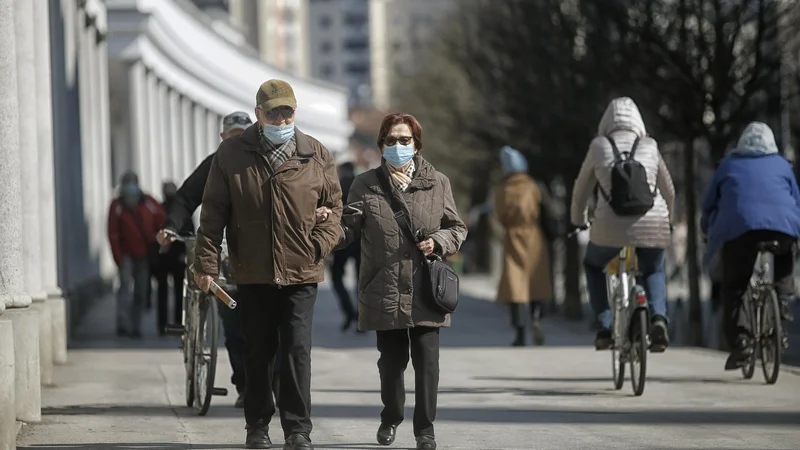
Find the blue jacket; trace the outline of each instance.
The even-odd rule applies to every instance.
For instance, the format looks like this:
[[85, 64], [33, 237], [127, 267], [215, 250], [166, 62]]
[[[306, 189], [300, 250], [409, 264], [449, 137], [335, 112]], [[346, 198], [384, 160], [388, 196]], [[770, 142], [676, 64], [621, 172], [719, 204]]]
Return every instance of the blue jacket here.
[[[755, 123], [748, 127], [740, 140], [737, 149], [721, 161], [706, 192], [702, 207], [701, 229], [708, 238], [708, 245], [705, 261], [709, 261], [723, 244], [753, 230], [769, 230], [781, 232], [796, 237], [800, 237], [800, 193], [791, 165], [777, 152], [771, 130], [766, 134], [763, 129], [766, 125]], [[752, 133], [764, 133], [760, 136], [753, 136]]]

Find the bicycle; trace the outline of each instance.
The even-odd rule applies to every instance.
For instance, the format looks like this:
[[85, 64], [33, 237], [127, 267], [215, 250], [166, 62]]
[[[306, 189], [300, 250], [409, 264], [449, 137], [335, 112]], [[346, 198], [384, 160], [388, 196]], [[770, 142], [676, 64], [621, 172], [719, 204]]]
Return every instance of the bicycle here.
[[[220, 320], [215, 297], [219, 298], [226, 306], [232, 309], [236, 307], [236, 302], [221, 288], [227, 284], [222, 273], [217, 282], [212, 282], [210, 292], [206, 293], [197, 286], [193, 278], [194, 271], [192, 264], [194, 257], [195, 235], [182, 235], [166, 230], [172, 239], [186, 244], [186, 274], [184, 280], [184, 293], [182, 301], [183, 311], [183, 324], [168, 325], [165, 330], [167, 335], [180, 337], [186, 374], [185, 385], [185, 397], [187, 407], [194, 407], [198, 415], [203, 416], [208, 412], [212, 396], [226, 396], [228, 392], [226, 388], [214, 387], [217, 358], [219, 327]], [[222, 259], [225, 263], [227, 253], [223, 246]], [[165, 251], [168, 245], [161, 248], [161, 252]]]
[[748, 380], [753, 378], [757, 356], [761, 361], [762, 371], [767, 384], [775, 384], [778, 378], [783, 349], [788, 345], [783, 335], [779, 304], [774, 284], [774, 255], [780, 244], [776, 241], [766, 241], [759, 243], [759, 252], [748, 287], [743, 299], [743, 307], [748, 315], [750, 321], [754, 344], [753, 352], [741, 369], [743, 377]]
[[[612, 359], [612, 380], [615, 390], [623, 388], [625, 377], [625, 364], [630, 363], [632, 389], [635, 396], [642, 396], [646, 382], [647, 358], [650, 342], [649, 334], [650, 316], [645, 289], [635, 281], [638, 264], [634, 247], [623, 247], [616, 258], [606, 266], [606, 286], [612, 313], [611, 327], [613, 343], [611, 347]], [[568, 237], [575, 235], [586, 228], [573, 230]]]

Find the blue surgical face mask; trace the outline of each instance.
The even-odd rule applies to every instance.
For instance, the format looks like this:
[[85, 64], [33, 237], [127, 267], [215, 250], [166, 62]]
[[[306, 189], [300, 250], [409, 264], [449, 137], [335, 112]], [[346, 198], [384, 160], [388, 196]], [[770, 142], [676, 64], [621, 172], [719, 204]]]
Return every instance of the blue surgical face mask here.
[[291, 139], [295, 134], [295, 128], [294, 124], [279, 125], [263, 124], [262, 127], [262, 133], [269, 141], [276, 145], [279, 145], [284, 143]]
[[383, 157], [392, 166], [397, 168], [405, 166], [414, 156], [414, 144], [404, 145], [397, 144], [392, 146], [387, 146], [384, 148]]

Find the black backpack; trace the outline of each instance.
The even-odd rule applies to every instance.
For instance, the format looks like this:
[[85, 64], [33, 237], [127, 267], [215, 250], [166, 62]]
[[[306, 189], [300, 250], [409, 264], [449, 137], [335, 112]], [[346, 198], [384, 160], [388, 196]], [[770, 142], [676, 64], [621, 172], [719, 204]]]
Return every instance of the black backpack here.
[[600, 191], [617, 216], [640, 216], [646, 214], [654, 205], [654, 200], [657, 192], [650, 189], [645, 168], [642, 164], [633, 159], [639, 142], [639, 137], [635, 139], [630, 151], [624, 155], [620, 153], [614, 140], [610, 137], [606, 137], [610, 143], [614, 154], [614, 163], [610, 171], [611, 191], [609, 195], [598, 185]]

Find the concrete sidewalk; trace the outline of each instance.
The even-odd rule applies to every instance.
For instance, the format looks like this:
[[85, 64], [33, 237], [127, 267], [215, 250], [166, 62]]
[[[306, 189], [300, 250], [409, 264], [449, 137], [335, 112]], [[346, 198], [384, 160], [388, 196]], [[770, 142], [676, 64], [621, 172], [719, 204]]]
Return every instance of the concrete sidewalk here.
[[[793, 449], [800, 443], [800, 376], [785, 371], [775, 386], [764, 386], [759, 370], [753, 381], [743, 382], [738, 372], [723, 372], [724, 355], [715, 352], [677, 348], [651, 357], [648, 386], [643, 397], [632, 397], [629, 381], [621, 391], [611, 390], [609, 353], [593, 351], [589, 346], [592, 337], [583, 323], [571, 330], [556, 322], [547, 322], [548, 343], [545, 347], [507, 348], [512, 338], [505, 309], [491, 303], [465, 298], [453, 320], [453, 328], [442, 332], [440, 397], [435, 431], [441, 449], [663, 449], [668, 448]], [[104, 324], [111, 309], [108, 301], [92, 315], [81, 335], [82, 349], [73, 349], [69, 365], [57, 369], [55, 387], [44, 390], [43, 424], [24, 428], [18, 443], [20, 449], [212, 449], [243, 448], [245, 429], [241, 410], [230, 407], [234, 398], [215, 398], [208, 416], [199, 418], [183, 405], [183, 369], [175, 340], [147, 337], [139, 343], [111, 337], [112, 328]], [[317, 449], [380, 449], [374, 439], [381, 410], [374, 334], [341, 333], [338, 329], [341, 317], [331, 292], [322, 285], [315, 316], [313, 366], [313, 439]], [[413, 373], [409, 367], [407, 421], [399, 428], [397, 442], [390, 448], [403, 449], [415, 447], [410, 425], [413, 405]], [[230, 379], [225, 353], [219, 353], [218, 380]], [[272, 425], [273, 441], [283, 441], [278, 419]]]

